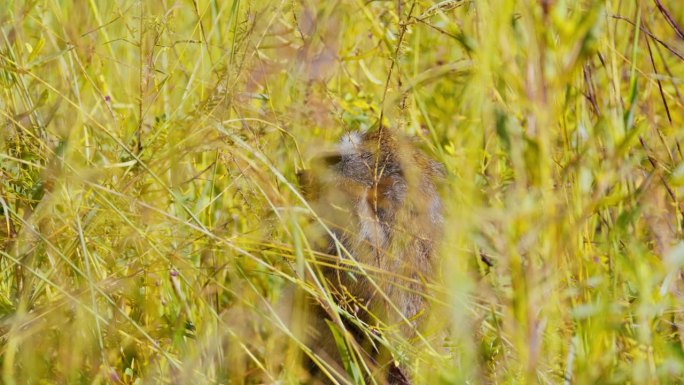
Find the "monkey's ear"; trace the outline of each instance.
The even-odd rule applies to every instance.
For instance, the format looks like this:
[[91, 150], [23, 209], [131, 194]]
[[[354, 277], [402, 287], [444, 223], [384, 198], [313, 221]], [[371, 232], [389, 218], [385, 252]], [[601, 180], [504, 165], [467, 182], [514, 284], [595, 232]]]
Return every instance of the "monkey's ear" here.
[[317, 160], [320, 160], [323, 165], [327, 167], [333, 166], [341, 162], [342, 158], [341, 154], [336, 151], [332, 151], [327, 153], [323, 154], [318, 157], [317, 156]]
[[339, 152], [331, 152], [331, 153], [321, 156], [321, 159], [326, 166], [333, 166], [341, 162], [342, 160], [342, 154], [341, 156]]

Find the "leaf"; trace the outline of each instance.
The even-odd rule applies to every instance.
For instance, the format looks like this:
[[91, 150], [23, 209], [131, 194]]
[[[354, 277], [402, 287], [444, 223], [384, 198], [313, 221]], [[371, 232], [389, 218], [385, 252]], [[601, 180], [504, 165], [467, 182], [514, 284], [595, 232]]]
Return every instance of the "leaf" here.
[[374, 84], [378, 85], [382, 85], [383, 83], [372, 74], [365, 64], [364, 60], [359, 60], [359, 64], [360, 64], [362, 70], [368, 79], [369, 80]]
[[35, 47], [30, 50], [30, 53], [28, 58], [28, 62], [31, 62], [36, 59], [36, 58], [42, 50], [45, 44], [45, 40], [41, 37], [38, 42], [37, 42]]
[[640, 30], [637, 26], [641, 25], [641, 10], [638, 6], [634, 31], [632, 51], [632, 55], [631, 59], [632, 63], [630, 77], [630, 89], [629, 93], [630, 105], [624, 116], [624, 124], [625, 130], [629, 131], [632, 127], [634, 122], [634, 115], [636, 108], [636, 102], [638, 93], [637, 74], [636, 68], [637, 64], [639, 35]]
[[333, 335], [343, 365], [348, 374], [352, 377], [354, 384], [365, 384], [364, 377], [362, 374], [359, 366], [351, 352], [346, 339], [338, 326], [329, 320], [325, 320]]

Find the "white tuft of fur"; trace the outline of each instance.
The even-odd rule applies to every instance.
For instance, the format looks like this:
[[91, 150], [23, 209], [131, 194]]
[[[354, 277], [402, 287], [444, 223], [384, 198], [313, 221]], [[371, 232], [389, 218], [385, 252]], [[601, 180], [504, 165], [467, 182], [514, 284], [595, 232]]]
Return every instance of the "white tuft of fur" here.
[[351, 132], [342, 136], [339, 145], [339, 151], [341, 155], [352, 155], [358, 153], [358, 148], [362, 141], [362, 135], [357, 132]]

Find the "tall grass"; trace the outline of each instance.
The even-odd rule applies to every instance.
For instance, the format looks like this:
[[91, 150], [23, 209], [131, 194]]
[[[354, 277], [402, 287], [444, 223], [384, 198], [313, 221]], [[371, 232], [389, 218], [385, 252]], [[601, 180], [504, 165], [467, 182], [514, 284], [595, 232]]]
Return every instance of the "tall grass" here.
[[434, 327], [449, 330], [451, 348], [444, 354], [422, 350], [411, 364], [418, 383], [668, 384], [684, 382], [683, 292], [684, 160], [680, 143], [684, 137], [684, 5], [674, 0], [293, 1], [247, 0], [140, 1], [5, 0], [0, 8], [0, 372], [2, 384], [221, 384], [296, 383], [306, 378], [297, 358], [304, 355], [294, 293], [299, 290], [322, 298], [322, 289], [303, 277], [318, 260], [305, 231], [313, 216], [298, 190], [295, 174], [346, 131], [368, 129], [380, 119], [396, 130], [416, 137], [449, 170], [443, 193], [447, 207], [445, 238], [439, 253], [439, 283], [432, 289]]

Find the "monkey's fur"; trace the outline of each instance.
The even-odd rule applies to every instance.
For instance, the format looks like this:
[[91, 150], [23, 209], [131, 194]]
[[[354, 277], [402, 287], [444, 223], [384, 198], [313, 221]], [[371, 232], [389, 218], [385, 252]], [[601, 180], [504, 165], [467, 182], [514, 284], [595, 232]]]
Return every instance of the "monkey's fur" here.
[[[384, 128], [369, 134], [352, 133], [344, 135], [336, 150], [314, 159], [311, 170], [300, 174], [300, 185], [321, 221], [334, 236], [326, 231], [321, 231], [323, 242], [319, 248], [336, 258], [319, 270], [337, 305], [347, 313], [342, 325], [350, 332], [364, 362], [370, 368], [377, 383], [410, 384], [408, 370], [401, 365], [397, 366], [389, 351], [380, 344], [377, 337], [381, 335], [390, 340], [399, 338], [416, 343], [421, 322], [427, 317], [426, 284], [431, 280], [435, 246], [441, 237], [442, 205], [436, 186], [444, 173], [442, 166], [428, 157], [407, 140]], [[310, 315], [308, 344], [316, 354], [343, 373], [344, 366], [328, 323], [323, 319], [332, 314], [328, 306], [320, 302], [314, 305]], [[355, 322], [350, 322], [350, 316], [376, 330], [369, 334]], [[319, 381], [325, 376], [318, 372]]]

